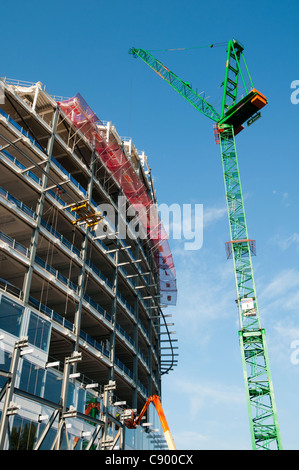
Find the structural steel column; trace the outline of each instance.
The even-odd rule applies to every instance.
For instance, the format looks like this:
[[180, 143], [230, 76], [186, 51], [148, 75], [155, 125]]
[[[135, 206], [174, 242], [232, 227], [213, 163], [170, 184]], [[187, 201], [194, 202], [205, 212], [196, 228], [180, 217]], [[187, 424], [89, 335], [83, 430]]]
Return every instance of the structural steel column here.
[[21, 354], [21, 349], [28, 346], [28, 338], [26, 338], [16, 342], [14, 346], [8, 379], [5, 389], [5, 397], [2, 412], [0, 424], [0, 450], [4, 450], [4, 447], [7, 435], [8, 423], [10, 415], [15, 414], [16, 409], [14, 404], [12, 402], [15, 387], [15, 383], [17, 374], [19, 361]]
[[[133, 360], [133, 372], [134, 380], [137, 385], [138, 377], [138, 354], [139, 348], [138, 344], [139, 318], [139, 299], [136, 290], [135, 291], [134, 311], [136, 322], [134, 326], [134, 335], [133, 337], [134, 341], [134, 345], [136, 353]], [[132, 391], [132, 408], [137, 409], [137, 386], [135, 387]], [[139, 259], [140, 251], [138, 243], [135, 252], [135, 259]], [[139, 275], [134, 278], [132, 278], [132, 282], [136, 285], [136, 280], [139, 279]]]
[[[81, 326], [81, 322], [82, 304], [84, 296], [84, 290], [86, 279], [85, 273], [86, 265], [87, 254], [88, 240], [89, 229], [87, 225], [86, 225], [82, 243], [81, 247], [81, 251], [82, 265], [79, 275], [78, 280], [79, 294], [78, 292], [79, 300], [75, 313], [74, 325], [75, 331], [75, 341], [74, 350], [78, 352], [79, 348], [80, 332]], [[95, 155], [95, 151], [94, 149], [91, 156], [90, 165], [90, 171], [91, 175], [88, 182], [87, 191], [87, 202], [90, 203], [92, 199], [92, 194], [94, 178]], [[74, 365], [74, 369], [76, 369], [76, 362]]]
[[33, 231], [31, 238], [30, 247], [30, 253], [29, 266], [26, 272], [24, 277], [23, 288], [24, 304], [28, 303], [29, 296], [34, 263], [35, 261], [36, 251], [40, 228], [44, 204], [45, 199], [49, 173], [50, 169], [50, 165], [54, 142], [57, 125], [59, 114], [59, 108], [58, 105], [53, 114], [52, 123], [52, 133], [48, 141], [47, 150], [47, 156], [48, 156], [42, 177], [42, 188], [37, 205], [36, 211], [37, 215], [36, 223], [36, 227]]
[[[120, 219], [121, 215], [119, 213], [119, 206], [116, 215], [116, 239], [115, 246], [116, 244], [115, 261], [115, 270], [113, 284], [113, 292], [114, 296], [112, 305], [112, 309], [111, 313], [112, 319], [113, 330], [110, 335], [110, 359], [112, 363], [112, 366], [109, 371], [109, 378], [108, 376], [109, 381], [115, 381], [115, 362], [116, 354], [115, 356], [116, 336], [117, 312], [117, 302], [118, 282], [119, 248], [120, 248], [119, 235], [121, 232], [120, 226], [122, 222]], [[120, 196], [118, 200], [124, 201]]]
[[70, 377], [70, 370], [72, 365], [76, 363], [82, 359], [81, 353], [75, 353], [70, 357], [65, 357], [64, 368], [63, 379], [62, 384], [60, 402], [61, 409], [59, 412], [59, 419], [56, 437], [54, 441], [55, 446], [56, 450], [60, 450], [62, 441], [62, 430], [64, 429], [67, 435], [65, 418], [65, 414], [67, 410], [67, 404], [68, 392]]

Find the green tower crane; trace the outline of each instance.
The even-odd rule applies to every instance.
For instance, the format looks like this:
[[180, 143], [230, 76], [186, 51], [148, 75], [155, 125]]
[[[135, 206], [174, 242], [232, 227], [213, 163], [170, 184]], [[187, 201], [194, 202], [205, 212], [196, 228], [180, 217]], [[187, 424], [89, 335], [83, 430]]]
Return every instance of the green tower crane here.
[[[282, 446], [266, 342], [265, 331], [261, 326], [260, 322], [251, 256], [255, 253], [255, 241], [248, 237], [235, 140], [235, 136], [244, 129], [245, 121], [249, 125], [261, 116], [260, 109], [267, 105], [267, 99], [254, 88], [243, 54], [244, 47], [235, 38], [227, 43], [227, 56], [223, 89], [222, 105], [220, 113], [199, 94], [193, 90], [189, 83], [182, 80], [146, 50], [133, 48], [129, 51], [135, 58], [139, 57], [191, 104], [195, 108], [214, 122], [214, 131], [216, 143], [220, 143], [228, 215], [230, 234], [230, 241], [226, 243], [227, 258], [233, 257], [240, 327], [239, 338], [247, 401], [252, 446], [254, 450], [265, 449], [281, 450]], [[242, 87], [244, 94], [240, 99], [238, 91]]]

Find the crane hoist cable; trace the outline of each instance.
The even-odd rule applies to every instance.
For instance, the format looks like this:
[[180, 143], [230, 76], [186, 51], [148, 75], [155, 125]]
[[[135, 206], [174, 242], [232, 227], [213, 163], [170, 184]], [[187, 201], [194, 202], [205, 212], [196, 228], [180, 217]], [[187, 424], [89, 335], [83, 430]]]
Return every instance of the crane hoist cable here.
[[219, 43], [215, 43], [207, 45], [199, 46], [188, 47], [178, 48], [160, 49], [156, 49], [152, 50], [148, 49], [148, 52], [163, 52], [182, 51], [198, 49], [207, 48], [219, 47], [223, 47], [227, 45], [227, 42], [221, 42]]

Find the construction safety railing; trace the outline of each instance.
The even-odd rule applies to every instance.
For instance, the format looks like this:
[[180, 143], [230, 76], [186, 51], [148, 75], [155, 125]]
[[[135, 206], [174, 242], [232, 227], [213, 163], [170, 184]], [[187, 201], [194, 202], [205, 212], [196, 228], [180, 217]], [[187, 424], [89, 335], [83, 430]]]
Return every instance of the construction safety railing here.
[[30, 250], [22, 245], [18, 242], [2, 232], [0, 232], [0, 240], [15, 250], [23, 255], [27, 258], [29, 258], [30, 254]]
[[[39, 143], [34, 139], [6, 113], [0, 109], [0, 114], [7, 118], [8, 122], [11, 124], [26, 137], [30, 139], [31, 143], [35, 145], [39, 150], [43, 151], [43, 150]], [[37, 214], [4, 190], [3, 195], [25, 213], [35, 219]], [[68, 177], [75, 187], [77, 189], [84, 195], [86, 195], [86, 191], [59, 163], [56, 159], [52, 158], [52, 163]], [[5, 149], [0, 149], [1, 153], [15, 165], [22, 170], [26, 170], [26, 167], [14, 157]], [[75, 254], [80, 256], [79, 250], [78, 250], [73, 246], [63, 237], [59, 234], [55, 233], [63, 244], [74, 252]], [[129, 312], [134, 315], [134, 310], [122, 295], [118, 294], [118, 299]], [[55, 270], [52, 274], [58, 279], [76, 291], [76, 287], [73, 283], [69, 284], [64, 276], [57, 274]], [[41, 187], [41, 180], [29, 169], [25, 174], [29, 177]], [[63, 207], [67, 204], [53, 191], [48, 189], [47, 195], [54, 197]], [[97, 268], [90, 263], [86, 262], [96, 274], [100, 275], [101, 279], [105, 281], [111, 289], [111, 283], [107, 279], [105, 280]], [[137, 292], [140, 301], [145, 309], [147, 310], [147, 305], [143, 300], [141, 294]], [[106, 250], [108, 250], [103, 241], [101, 240], [95, 240]], [[148, 333], [142, 324], [141, 327], [147, 338], [148, 337]], [[146, 256], [140, 242], [139, 245], [141, 250], [146, 260]], [[44, 268], [51, 272], [53, 268], [43, 265]], [[134, 258], [133, 254], [129, 248], [127, 248], [127, 252]], [[142, 277], [144, 277], [139, 266], [136, 266]], [[43, 227], [47, 229], [46, 223], [42, 221]], [[37, 263], [42, 264], [42, 260], [37, 260]], [[51, 228], [50, 232], [54, 235], [54, 230]], [[122, 244], [126, 245], [125, 241], [121, 240]], [[70, 208], [67, 208], [68, 212], [71, 213]], [[113, 255], [109, 254], [107, 255], [113, 257]], [[148, 282], [144, 279], [145, 283]], [[72, 215], [74, 217], [73, 212]]]
[[[74, 253], [81, 259], [81, 254], [79, 250], [51, 226], [41, 219], [41, 226], [54, 236], [66, 247]], [[37, 264], [44, 268], [64, 284], [72, 289], [77, 293], [79, 288], [73, 283], [70, 284], [67, 279], [56, 270], [39, 258], [37, 256]], [[35, 221], [37, 214], [30, 209], [24, 204], [12, 196], [0, 186], [0, 195], [4, 196], [9, 201], [16, 205], [16, 207], [32, 217]], [[105, 275], [104, 276], [96, 266], [88, 260], [85, 261], [87, 265], [100, 279], [104, 281], [107, 286], [112, 289], [112, 284]], [[109, 314], [86, 294], [84, 294], [84, 299], [90, 304], [110, 322], [112, 320]], [[3, 233], [2, 235], [13, 248], [18, 247], [21, 253], [28, 257], [29, 254], [23, 246]], [[118, 299], [125, 308], [135, 317], [135, 312], [133, 308], [119, 292], [117, 295]], [[129, 342], [133, 344], [132, 339], [121, 328], [116, 326], [118, 330], [123, 332], [123, 334]], [[143, 300], [141, 293], [137, 292], [140, 301], [146, 310], [147, 306]], [[140, 327], [149, 340], [149, 335], [144, 326], [140, 323]], [[126, 276], [125, 268], [119, 268], [123, 270]], [[136, 286], [131, 282], [132, 288]]]
[[[26, 170], [26, 168], [17, 158], [13, 156], [5, 149], [0, 149], [0, 152], [16, 166], [20, 169], [22, 170]], [[42, 183], [41, 179], [36, 176], [31, 170], [29, 170], [23, 173], [28, 176], [36, 183], [40, 186], [42, 185]]]
[[[135, 169], [123, 151], [122, 147], [116, 140], [107, 142], [106, 135], [101, 131], [102, 123], [84, 100], [80, 94], [78, 94], [72, 98], [63, 102], [57, 102], [65, 116], [81, 135], [87, 139], [95, 152], [96, 156], [112, 174], [116, 182], [121, 185], [122, 189], [130, 205], [140, 211], [140, 205], [146, 209], [147, 213], [147, 217], [142, 222], [152, 248], [155, 252], [155, 261], [159, 269], [166, 272], [168, 277], [173, 282], [160, 285], [160, 289], [164, 298], [165, 303], [169, 305], [175, 305], [176, 301], [176, 280], [175, 269], [172, 256], [168, 242], [168, 237], [158, 214], [155, 204], [149, 195], [147, 189], [139, 177]], [[154, 214], [156, 218], [154, 225], [153, 220]]]
[[[74, 325], [56, 312], [30, 296], [29, 303], [35, 308], [41, 312], [47, 315], [51, 320], [64, 327], [68, 329], [69, 331], [74, 332]], [[110, 360], [110, 355], [109, 351], [105, 348], [104, 343], [100, 343], [91, 337], [85, 332], [81, 331], [80, 334], [80, 338], [95, 349], [102, 353]], [[130, 379], [134, 380], [134, 376], [131, 370], [116, 357], [115, 362], [116, 366], [127, 375]], [[3, 279], [1, 279], [0, 287], [4, 286], [8, 283]], [[118, 324], [118, 331], [122, 332], [121, 328]], [[20, 295], [21, 297], [21, 291], [19, 288]], [[145, 388], [143, 392], [147, 392]], [[141, 358], [144, 359], [144, 356]], [[0, 237], [1, 239], [1, 232]]]
[[[86, 191], [55, 159], [52, 159], [55, 166], [60, 169], [67, 178], [71, 180], [76, 189], [77, 189], [81, 192], [83, 196], [86, 196]], [[0, 159], [1, 157], [1, 153], [7, 158], [15, 165], [22, 170], [26, 170], [26, 167], [14, 157], [5, 149], [0, 149]], [[59, 202], [63, 207], [67, 204], [53, 190], [48, 190], [47, 195], [51, 196]], [[36, 176], [32, 171], [29, 170], [23, 173], [31, 178], [34, 182], [41, 186], [41, 179]], [[134, 259], [133, 254], [127, 244], [124, 240], [120, 238], [121, 244], [125, 247], [128, 254]], [[98, 239], [94, 241], [99, 244], [107, 251], [109, 251], [107, 247], [103, 241]], [[137, 241], [142, 254], [145, 260], [147, 260], [147, 257], [141, 244]], [[76, 218], [76, 214], [68, 207], [66, 209], [70, 215], [74, 218]], [[137, 268], [144, 280], [144, 282], [147, 282], [143, 275], [142, 276], [142, 271], [137, 264]], [[92, 201], [95, 211], [96, 209], [96, 203]], [[67, 246], [68, 242], [64, 240], [64, 241], [60, 240]], [[140, 299], [146, 309], [145, 303], [142, 300], [140, 295]], [[113, 254], [109, 253], [108, 254], [109, 257], [113, 258]], [[37, 218], [35, 212], [33, 217]], [[76, 251], [74, 246], [72, 251]], [[31, 211], [28, 207], [26, 210]], [[12, 201], [13, 197], [10, 195]], [[19, 204], [23, 204], [20, 201]]]
[[37, 140], [32, 137], [29, 132], [25, 130], [4, 111], [0, 108], [0, 115], [1, 115], [6, 118], [9, 123], [18, 131], [25, 137], [29, 139], [31, 143], [35, 145], [40, 151], [44, 152], [44, 151], [43, 147], [39, 144]]
[[[43, 304], [32, 297], [30, 297], [30, 303], [41, 312], [46, 314], [49, 318], [73, 332], [74, 330], [74, 325], [56, 312]], [[29, 258], [30, 251], [18, 242], [0, 231], [0, 239], [17, 251]], [[76, 286], [61, 275], [53, 268], [48, 265], [44, 262], [40, 258], [36, 257], [37, 264], [44, 268], [58, 279], [73, 289]], [[88, 295], [84, 294], [84, 299], [109, 321], [111, 322], [112, 320], [111, 316], [94, 301]], [[86, 340], [86, 342], [102, 352], [108, 357], [107, 353], [103, 350], [103, 346], [91, 337], [82, 331], [79, 335]], [[119, 324], [116, 324], [116, 330], [134, 347], [134, 342], [131, 337], [127, 334]], [[118, 358], [116, 363], [120, 369], [127, 373], [130, 378], [133, 378], [133, 374]], [[148, 362], [139, 349], [139, 353], [148, 367]]]
[[13, 196], [9, 193], [4, 188], [0, 187], [0, 195], [4, 197], [6, 200], [15, 205], [19, 209], [27, 215], [28, 215], [34, 219], [35, 221], [37, 217], [36, 213], [22, 202]]

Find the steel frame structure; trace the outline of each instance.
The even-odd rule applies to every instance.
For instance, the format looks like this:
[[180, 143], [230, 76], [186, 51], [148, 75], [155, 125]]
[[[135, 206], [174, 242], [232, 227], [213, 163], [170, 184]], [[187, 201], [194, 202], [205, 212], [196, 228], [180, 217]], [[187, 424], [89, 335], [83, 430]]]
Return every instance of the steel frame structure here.
[[[114, 177], [94, 151], [94, 147], [77, 129], [74, 141], [74, 125], [66, 117], [56, 101], [37, 84], [16, 88], [9, 81], [3, 82], [6, 99], [0, 108], [1, 218], [5, 213], [15, 222], [0, 232], [1, 265], [0, 294], [9, 293], [8, 298], [23, 308], [21, 324], [22, 336], [26, 337], [31, 314], [49, 322], [51, 330], [45, 354], [65, 365], [62, 392], [59, 405], [19, 389], [24, 368], [21, 360], [18, 365], [16, 382], [12, 379], [13, 375], [0, 370], [0, 375], [8, 377], [8, 385], [0, 391], [0, 403], [13, 389], [16, 397], [26, 396], [35, 410], [35, 402], [55, 410], [47, 425], [52, 434], [58, 419], [60, 427], [53, 447], [61, 448], [63, 438], [67, 436], [66, 422], [71, 416], [91, 422], [91, 416], [85, 416], [81, 411], [65, 409], [69, 375], [80, 374], [84, 380], [99, 384], [99, 389], [109, 381], [116, 382], [115, 397], [134, 407], [140, 406], [150, 393], [161, 393], [161, 376], [171, 371], [176, 364], [172, 335], [159, 300], [159, 274], [150, 245], [132, 242], [132, 247], [118, 237], [102, 240], [88, 224], [90, 215], [98, 223], [100, 218], [90, 207], [104, 202], [114, 207], [117, 221], [114, 230], [118, 233], [119, 215], [116, 200], [117, 191], [122, 192]], [[24, 411], [11, 407], [10, 399], [5, 406], [0, 437], [7, 444], [14, 418], [8, 418], [16, 413], [22, 421]], [[135, 165], [140, 164], [139, 178], [147, 178], [136, 149], [130, 153], [124, 140], [124, 150]], [[73, 224], [76, 210], [83, 196], [87, 219]], [[103, 127], [107, 132], [106, 140], [116, 140], [118, 136], [114, 126]], [[4, 344], [5, 354], [9, 351], [16, 336], [12, 333]], [[105, 423], [95, 419], [94, 423], [105, 437]], [[101, 448], [112, 448], [113, 443], [103, 438]], [[77, 363], [71, 354], [82, 352], [82, 361]], [[2, 315], [0, 328], [6, 337], [5, 322]], [[30, 366], [39, 361], [34, 354], [29, 360]], [[76, 384], [76, 394], [81, 383], [71, 378], [72, 385]], [[40, 425], [33, 411], [34, 418], [29, 424]], [[28, 247], [23, 246], [19, 240], [20, 232]], [[48, 372], [42, 363], [37, 370], [44, 369], [44, 378]], [[119, 432], [113, 439], [123, 440]], [[31, 209], [25, 206], [30, 198]]]
[[[82, 354], [75, 352], [69, 357], [65, 358], [61, 395], [59, 403], [57, 404], [50, 403], [43, 399], [23, 392], [16, 388], [16, 377], [19, 367], [19, 361], [23, 353], [29, 349], [28, 338], [24, 338], [15, 342], [10, 369], [7, 373], [0, 371], [0, 375], [6, 377], [6, 383], [1, 391], [0, 400], [4, 400], [0, 423], [0, 450], [6, 449], [7, 441], [10, 441], [11, 435], [9, 423], [9, 417], [18, 414], [19, 405], [11, 400], [15, 397], [24, 396], [31, 401], [54, 407], [53, 413], [49, 418], [42, 432], [34, 445], [33, 450], [40, 450], [42, 445], [49, 433], [50, 429], [55, 429], [54, 438], [52, 443], [51, 450], [62, 450], [63, 434], [65, 437], [68, 450], [74, 450], [76, 446], [77, 442], [73, 444], [70, 442], [67, 430], [67, 423], [68, 419], [77, 418], [87, 421], [93, 424], [95, 428], [86, 445], [85, 450], [90, 450], [95, 444], [98, 449], [100, 445], [102, 450], [113, 450], [118, 442], [120, 450], [124, 450], [124, 439], [125, 427], [122, 423], [109, 413], [109, 408], [113, 392], [116, 388], [115, 382], [111, 381], [104, 386], [103, 401], [103, 419], [99, 419], [89, 414], [83, 414], [72, 408], [68, 409], [67, 404], [68, 391], [70, 380], [70, 374], [72, 366], [82, 359]], [[108, 420], [116, 423], [119, 429], [112, 439], [108, 434]], [[54, 424], [58, 425], [54, 428]]]

